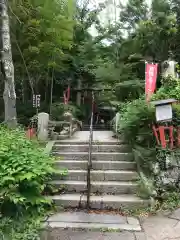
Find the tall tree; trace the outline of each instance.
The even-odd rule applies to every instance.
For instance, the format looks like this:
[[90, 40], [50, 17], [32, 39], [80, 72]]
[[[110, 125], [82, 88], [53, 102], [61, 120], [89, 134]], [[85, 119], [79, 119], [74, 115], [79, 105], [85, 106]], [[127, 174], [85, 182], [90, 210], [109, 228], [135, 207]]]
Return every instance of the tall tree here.
[[[89, 1], [77, 1], [75, 16], [74, 34], [72, 47], [69, 52], [69, 58], [67, 63], [68, 69], [64, 73], [66, 77], [71, 79], [71, 86], [75, 88], [88, 87], [92, 86], [95, 82], [95, 77], [93, 73], [93, 69], [96, 68], [96, 45], [100, 41], [96, 41], [90, 33], [89, 31], [92, 25], [98, 25], [99, 23], [98, 15], [102, 8], [98, 6], [95, 10], [88, 7]], [[76, 98], [76, 102], [79, 107], [81, 104], [81, 92], [77, 92]]]
[[51, 0], [52, 1], [46, 0], [9, 0], [11, 12], [11, 27], [13, 56], [15, 67], [15, 71], [17, 78], [18, 89], [23, 93], [22, 95], [26, 96], [26, 100], [31, 99], [33, 93], [38, 94], [42, 88], [43, 89], [42, 100], [49, 94], [49, 83], [51, 80], [54, 71], [62, 71], [64, 68], [63, 62], [66, 58], [66, 52], [71, 47], [73, 35], [73, 24], [74, 4], [72, 0], [61, 1]]
[[121, 26], [122, 28], [127, 30], [128, 32], [132, 32], [138, 26], [139, 22], [147, 19], [149, 10], [148, 7], [148, 6], [145, 0], [128, 0], [127, 4], [124, 7], [121, 3], [121, 7], [122, 9], [120, 13], [120, 20], [122, 25]]
[[151, 18], [145, 21], [142, 21], [139, 25], [139, 27], [136, 32], [136, 36], [133, 40], [137, 42], [136, 47], [137, 51], [141, 52], [143, 56], [151, 56], [154, 61], [162, 61], [167, 60], [169, 53], [169, 51], [173, 51], [176, 37], [177, 37], [177, 24], [176, 15], [175, 13], [171, 11], [171, 5], [170, 5], [168, 0], [156, 0], [152, 1], [152, 11]]
[[9, 127], [16, 127], [17, 123], [16, 108], [16, 96], [14, 78], [14, 67], [12, 59], [11, 45], [10, 36], [9, 20], [8, 11], [7, 0], [0, 0], [0, 13], [1, 19], [0, 30], [1, 44], [1, 74], [3, 78], [4, 82], [4, 106], [5, 118], [5, 122], [8, 126]]

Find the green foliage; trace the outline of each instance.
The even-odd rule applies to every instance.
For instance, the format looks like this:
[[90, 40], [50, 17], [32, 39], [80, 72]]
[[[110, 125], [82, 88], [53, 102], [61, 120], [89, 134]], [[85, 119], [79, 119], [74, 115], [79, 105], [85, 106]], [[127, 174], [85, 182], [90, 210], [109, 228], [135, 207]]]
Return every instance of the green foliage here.
[[[30, 122], [30, 119], [37, 114], [36, 109], [37, 108], [34, 108], [31, 101], [27, 102], [25, 103], [27, 104], [21, 104], [21, 102], [19, 101], [17, 101], [17, 109], [18, 119], [18, 123], [26, 127], [29, 126]], [[41, 105], [39, 109], [37, 110], [40, 112], [49, 112], [49, 106], [45, 103], [47, 102], [41, 102]]]
[[139, 173], [140, 175], [140, 179], [138, 191], [138, 195], [144, 198], [148, 198], [153, 195], [155, 191], [153, 179], [153, 171], [152, 166], [156, 161], [156, 157], [155, 138], [153, 134], [152, 128], [152, 124], [155, 120], [155, 109], [151, 104], [147, 105], [146, 100], [145, 102], [144, 95], [141, 99], [135, 100], [131, 102], [125, 103], [121, 111], [120, 111], [122, 116], [119, 123], [119, 133], [124, 135], [123, 136], [127, 139], [131, 145], [133, 149], [134, 158], [137, 164]]
[[[176, 0], [171, 1], [165, 0], [153, 0], [152, 5], [148, 7], [145, 0], [128, 0], [126, 5], [121, 6], [120, 18], [117, 15], [116, 21], [105, 26], [99, 18], [99, 14], [103, 7], [98, 6], [94, 8], [89, 8], [87, 3], [83, 2], [68, 0], [64, 1], [32, 0], [9, 0], [10, 7], [9, 9], [11, 28], [11, 34], [13, 57], [15, 68], [16, 85], [18, 105], [26, 104], [31, 98], [32, 89], [36, 93], [40, 93], [42, 101], [46, 103], [46, 109], [49, 109], [51, 81], [54, 80], [53, 99], [58, 99], [63, 95], [63, 91], [67, 86], [67, 79], [70, 80], [72, 88], [77, 88], [79, 80], [82, 87], [110, 87], [113, 91], [107, 98], [111, 97], [115, 100], [122, 101], [122, 102], [137, 99], [144, 91], [144, 81], [145, 75], [144, 60], [160, 62], [167, 59], [170, 51], [171, 51], [178, 63], [180, 60], [180, 49], [179, 45], [180, 37], [180, 19], [179, 2]], [[98, 36], [92, 36], [91, 28], [96, 29]], [[158, 93], [161, 99], [164, 97], [164, 91]], [[174, 91], [173, 96], [178, 92]]]
[[[155, 123], [155, 110], [154, 106], [150, 103], [149, 104], [144, 100], [145, 96], [138, 99], [131, 102], [126, 102], [121, 110], [121, 118], [119, 124], [119, 131], [131, 142], [132, 146], [139, 145], [139, 147], [146, 147], [150, 148], [155, 146], [155, 138], [153, 134], [152, 128], [152, 124]], [[157, 92], [153, 95], [152, 100], [168, 99], [171, 98], [180, 99], [180, 85], [179, 80], [171, 77], [162, 80], [163, 86], [159, 88]], [[180, 115], [179, 105], [173, 105], [174, 113], [173, 118], [173, 122], [175, 125]]]
[[[0, 180], [1, 178], [0, 187], [0, 239], [15, 240], [40, 240], [40, 231], [42, 228], [42, 223], [51, 208], [51, 201], [44, 196], [44, 194], [47, 190], [48, 183], [52, 175], [58, 171], [53, 168], [54, 160], [53, 158], [44, 153], [44, 151], [37, 142], [28, 140], [27, 139], [24, 132], [20, 129], [12, 130], [7, 129], [1, 126], [0, 129]], [[64, 176], [66, 170], [57, 173]]]
[[32, 212], [32, 214], [31, 215], [21, 216], [18, 218], [13, 219], [11, 218], [2, 218], [0, 221], [0, 239], [15, 240], [40, 240], [40, 235], [42, 227], [42, 221], [44, 220], [44, 216], [43, 213], [39, 214], [35, 213], [37, 212]]
[[137, 32], [136, 38], [137, 48], [141, 49], [141, 53], [144, 55], [148, 56], [152, 56], [156, 61], [159, 60], [167, 60], [169, 51], [174, 38], [176, 35], [177, 30], [175, 26], [176, 22], [176, 18], [173, 14], [168, 16], [164, 15], [156, 18], [142, 22], [141, 23]]
[[143, 173], [139, 173], [141, 174], [141, 177], [138, 183], [137, 195], [142, 198], [145, 199], [149, 199], [150, 197], [154, 197], [155, 193], [156, 195], [154, 184], [154, 180], [146, 177]]
[[161, 80], [162, 82], [162, 87], [158, 89], [158, 90], [155, 95], [154, 95], [152, 99], [154, 100], [169, 99], [171, 98], [179, 100], [180, 98], [180, 84], [179, 79], [174, 78], [170, 76], [167, 78], [165, 78]]
[[[104, 83], [109, 84], [112, 88], [116, 90], [115, 95], [119, 101], [126, 101], [136, 99], [144, 92], [145, 65], [144, 60], [151, 61], [160, 63], [168, 58], [170, 50], [176, 58], [176, 60], [180, 62], [179, 53], [179, 45], [177, 39], [180, 39], [178, 30], [180, 25], [179, 24], [180, 14], [178, 1], [156, 0], [152, 1], [152, 5], [148, 8], [146, 1], [140, 0], [128, 0], [127, 5], [121, 6], [120, 20], [115, 22], [115, 24], [109, 25], [109, 35], [106, 39], [110, 40], [110, 44], [106, 46], [107, 52], [110, 52], [103, 61], [99, 61], [100, 66], [96, 69], [96, 76]], [[176, 90], [170, 94], [174, 97], [176, 94]], [[124, 29], [126, 29], [126, 37], [124, 37]], [[160, 97], [164, 98], [164, 90]]]
[[120, 16], [121, 21], [124, 25], [124, 28], [128, 30], [131, 30], [137, 27], [137, 25], [140, 21], [145, 20], [147, 19], [148, 7], [146, 1], [142, 0], [129, 0], [126, 6], [122, 7], [122, 10]]
[[[138, 167], [138, 171], [145, 176], [152, 178], [152, 165], [156, 160], [155, 138], [153, 134], [152, 127], [152, 123], [155, 122], [155, 109], [151, 104], [147, 105], [146, 100], [145, 102], [144, 95], [141, 99], [135, 100], [131, 102], [125, 103], [121, 111], [121, 118], [119, 124], [119, 133], [123, 135], [125, 139], [127, 139], [129, 143], [132, 146], [133, 150], [134, 157]], [[149, 197], [149, 188], [148, 179], [144, 181], [142, 176], [142, 181], [139, 187], [139, 195], [144, 197], [148, 195]]]
[[[89, 9], [87, 3], [82, 1], [62, 0], [36, 0], [9, 0], [9, 7], [13, 58], [15, 66], [16, 87], [18, 103], [18, 114], [21, 123], [25, 124], [34, 113], [29, 103], [33, 92], [40, 93], [44, 103], [41, 110], [47, 111], [49, 107], [51, 87], [54, 101], [57, 101], [70, 81], [71, 88], [77, 88], [78, 82], [83, 87], [109, 87], [113, 91], [106, 93], [101, 93], [96, 102], [117, 102], [121, 109], [122, 118], [119, 124], [119, 132], [124, 135], [132, 145], [137, 161], [146, 173], [151, 172], [153, 163], [157, 161], [156, 157], [155, 138], [152, 131], [155, 115], [153, 106], [149, 105], [143, 100], [145, 71], [145, 60], [150, 61], [161, 62], [167, 59], [171, 50], [176, 61], [180, 63], [180, 5], [178, 0], [153, 0], [149, 9], [145, 0], [128, 0], [126, 5], [121, 8], [120, 17], [114, 22], [104, 26], [97, 16], [103, 8]], [[179, 83], [177, 79], [167, 78], [158, 83], [158, 89], [152, 100], [171, 98], [180, 99]], [[65, 111], [71, 111], [76, 118], [84, 118], [84, 109], [76, 107], [73, 93], [71, 104], [65, 105], [55, 102], [52, 106], [52, 118], [59, 120]], [[173, 124], [179, 125], [180, 109], [179, 105], [174, 105]], [[98, 33], [97, 37], [91, 35], [89, 29], [94, 26]], [[125, 102], [123, 109], [121, 102]]]
[[73, 117], [78, 118], [78, 119], [82, 117], [83, 114], [82, 109], [81, 109], [77, 106], [71, 104], [67, 104], [67, 105], [63, 103], [61, 103], [55, 102], [57, 103], [53, 103], [51, 109], [51, 114], [53, 119], [56, 120], [62, 120], [63, 118], [63, 114], [68, 111], [72, 113]]
[[[16, 78], [18, 79], [18, 83], [22, 89], [22, 91], [26, 91], [27, 86], [31, 85], [31, 91], [38, 92], [39, 87], [47, 86], [47, 82], [51, 80], [52, 71], [57, 70], [64, 69], [63, 62], [66, 57], [66, 52], [71, 46], [73, 34], [73, 12], [74, 4], [72, 0], [60, 1], [37, 0], [39, 1], [28, 0], [24, 1], [20, 0], [11, 0], [9, 2], [11, 11], [10, 11], [13, 57], [15, 68]], [[48, 90], [44, 88], [46, 92]]]
[[153, 135], [151, 125], [152, 123], [155, 119], [155, 110], [152, 105], [147, 105], [147, 104], [144, 99], [140, 99], [130, 102], [126, 103], [123, 108], [121, 114], [122, 114], [122, 118], [120, 119], [119, 126], [119, 130], [121, 134], [122, 132], [126, 139], [128, 139], [132, 145], [138, 144], [142, 146], [145, 144], [145, 145], [150, 147]]
[[143, 208], [132, 210], [126, 210], [123, 212], [127, 215], [131, 215], [138, 217], [145, 217], [157, 215], [160, 211], [160, 213], [164, 212], [165, 214], [170, 213], [174, 210], [178, 208], [179, 208], [180, 202], [180, 194], [176, 192], [166, 192], [164, 196], [164, 198], [163, 202], [160, 203], [158, 200], [155, 200], [151, 206], [147, 208]]
[[45, 198], [42, 194], [45, 188], [48, 181], [50, 180], [51, 174], [55, 172], [53, 165], [54, 159], [43, 153], [43, 149], [41, 149], [37, 143], [26, 139], [24, 132], [18, 129], [14, 130], [9, 130], [5, 128], [1, 127], [0, 130], [0, 180], [1, 178], [0, 187], [0, 211], [3, 216], [12, 216], [22, 215], [26, 212], [30, 212], [33, 210], [37, 212], [41, 212], [46, 206], [50, 205], [50, 201]]
[[[179, 178], [172, 183], [166, 183], [165, 179], [167, 178], [166, 173], [167, 169], [171, 171], [167, 164], [167, 159], [169, 159], [170, 163], [176, 161], [176, 165], [179, 166], [179, 150], [171, 150], [158, 148], [154, 134], [152, 129], [152, 125], [155, 124], [155, 108], [151, 103], [147, 104], [144, 99], [143, 101], [144, 96], [143, 96], [137, 100], [130, 102], [124, 104], [121, 112], [122, 116], [119, 125], [119, 132], [124, 135], [126, 139], [128, 139], [131, 144], [133, 148], [134, 157], [138, 167], [140, 174], [141, 180], [139, 184], [138, 195], [144, 198], [151, 196], [157, 198], [160, 203], [159, 208], [164, 210], [167, 208], [172, 209], [179, 204]], [[152, 100], [168, 99], [171, 98], [180, 99], [179, 97], [180, 87], [178, 79], [170, 77], [162, 79], [162, 85], [153, 96]], [[179, 125], [180, 109], [178, 104], [173, 105], [173, 118], [170, 124], [175, 126]], [[173, 200], [169, 196], [174, 196], [175, 192], [177, 193]], [[175, 136], [177, 131], [174, 131]]]
[[180, 193], [178, 192], [166, 192], [165, 194], [164, 192], [163, 199], [164, 200], [162, 205], [161, 208], [163, 210], [168, 210], [172, 211], [176, 209], [177, 208], [179, 208], [180, 202]]

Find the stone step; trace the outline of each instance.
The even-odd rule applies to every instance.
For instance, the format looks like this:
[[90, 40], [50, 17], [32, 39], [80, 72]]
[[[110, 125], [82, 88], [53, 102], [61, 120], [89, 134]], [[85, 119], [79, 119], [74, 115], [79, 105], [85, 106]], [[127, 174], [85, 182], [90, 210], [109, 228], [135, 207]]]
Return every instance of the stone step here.
[[[91, 181], [91, 193], [97, 193], [116, 194], [129, 194], [136, 193], [138, 185], [137, 183], [133, 182], [112, 181]], [[87, 182], [85, 181], [77, 181], [59, 180], [55, 180], [50, 182], [52, 185], [59, 189], [60, 188], [65, 189], [66, 192], [75, 192], [79, 193], [86, 192], [87, 190]]]
[[[125, 194], [124, 196], [123, 194], [119, 195], [108, 195], [102, 194], [104, 195], [92, 196], [90, 198], [90, 207], [93, 209], [100, 209], [98, 210], [105, 209], [124, 209], [122, 208], [129, 209], [135, 209], [144, 208], [150, 206], [151, 202], [150, 200], [144, 200], [140, 198], [135, 195]], [[57, 207], [61, 207], [62, 206], [65, 208], [86, 208], [87, 198], [85, 195], [76, 193], [71, 193], [73, 194], [67, 194], [55, 195], [50, 197], [54, 202]]]
[[[95, 170], [132, 170], [136, 169], [136, 165], [135, 162], [123, 161], [92, 161], [92, 169]], [[71, 160], [59, 160], [61, 161], [56, 161], [55, 164], [56, 167], [62, 169], [64, 168], [74, 170], [86, 170], [87, 168], [87, 163], [89, 162], [82, 160], [75, 160], [77, 161]]]
[[[110, 152], [95, 152], [97, 153], [92, 153], [92, 160], [112, 161], [133, 161], [133, 157], [132, 153], [128, 153]], [[84, 160], [82, 161], [88, 160], [89, 156], [89, 153], [87, 152], [53, 152], [52, 154], [55, 156], [61, 156], [59, 157], [63, 160]]]
[[[46, 226], [51, 228], [51, 230], [54, 228], [66, 228], [75, 230], [76, 229], [83, 230], [81, 229], [98, 230], [102, 229], [107, 230], [111, 230], [109, 229], [123, 231], [121, 230], [132, 231], [141, 231], [141, 227], [140, 223], [138, 219], [133, 217], [128, 217], [117, 214], [116, 215], [111, 213], [106, 214], [104, 213], [94, 213], [79, 211], [74, 212], [70, 211], [61, 212], [63, 211], [60, 212], [55, 214], [51, 216], [47, 219], [45, 224]], [[65, 240], [64, 237], [63, 240]]]
[[[129, 146], [127, 145], [101, 145], [97, 144], [99, 145], [93, 145], [92, 150], [92, 152], [115, 152], [126, 153], [130, 151], [131, 150]], [[53, 147], [53, 151], [58, 152], [64, 151], [65, 152], [88, 152], [89, 150], [89, 145], [87, 144], [78, 145], [66, 144], [60, 145], [62, 144], [55, 144]]]
[[[131, 181], [136, 180], [138, 179], [138, 175], [137, 172], [133, 171], [113, 170], [92, 170], [91, 173], [91, 180], [94, 181]], [[63, 177], [59, 174], [54, 175], [53, 178], [55, 180], [62, 180], [62, 179], [66, 180], [85, 181], [87, 180], [87, 171], [85, 170], [68, 170], [68, 175]]]
[[[107, 128], [103, 127], [95, 127], [97, 128], [93, 128], [93, 132], [97, 132], [95, 131], [99, 132], [102, 131], [102, 132], [106, 130], [109, 130]], [[90, 129], [91, 128], [85, 127], [83, 127], [81, 131], [89, 131]], [[110, 127], [109, 129], [110, 130]]]
[[[60, 140], [56, 140], [54, 144], [57, 145], [86, 145], [88, 144], [89, 146], [89, 140], [85, 141], [87, 140], [80, 140], [74, 139], [70, 138], [72, 139]], [[124, 141], [122, 140], [112, 139], [114, 140], [110, 140], [96, 141], [97, 140], [93, 141], [93, 145], [120, 145], [124, 143]]]

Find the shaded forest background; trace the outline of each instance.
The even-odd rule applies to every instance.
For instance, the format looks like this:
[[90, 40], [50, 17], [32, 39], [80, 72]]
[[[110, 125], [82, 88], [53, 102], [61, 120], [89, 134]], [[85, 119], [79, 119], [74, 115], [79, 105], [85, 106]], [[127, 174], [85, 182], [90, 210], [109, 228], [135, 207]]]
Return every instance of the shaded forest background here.
[[[63, 109], [63, 93], [69, 83], [71, 87], [71, 94], [70, 105], [74, 109], [75, 115], [81, 119], [85, 117], [87, 111], [78, 102], [78, 98], [76, 90], [79, 87], [111, 88], [113, 90], [108, 92], [99, 94], [97, 101], [102, 103], [111, 104], [119, 107], [122, 103], [136, 99], [144, 93], [145, 61], [161, 62], [168, 59], [169, 55], [173, 56], [176, 61], [180, 63], [180, 2], [177, 0], [153, 0], [151, 7], [148, 7], [145, 0], [129, 0], [126, 6], [116, 6], [121, 9], [120, 14], [115, 21], [111, 21], [106, 25], [102, 25], [102, 21], [99, 18], [99, 14], [107, 5], [102, 4], [94, 8], [89, 8], [89, 1], [57, 0], [9, 0], [9, 6], [10, 26], [13, 58], [15, 70], [15, 80], [17, 99], [17, 111], [19, 123], [27, 125], [29, 120], [36, 112], [32, 105], [32, 98], [33, 94], [41, 94], [41, 106], [40, 110], [52, 113], [52, 117], [57, 118]], [[0, 80], [0, 118], [3, 122], [3, 94], [4, 82]], [[92, 26], [96, 28], [97, 36], [92, 36], [90, 30]], [[158, 88], [161, 84], [158, 78]]]

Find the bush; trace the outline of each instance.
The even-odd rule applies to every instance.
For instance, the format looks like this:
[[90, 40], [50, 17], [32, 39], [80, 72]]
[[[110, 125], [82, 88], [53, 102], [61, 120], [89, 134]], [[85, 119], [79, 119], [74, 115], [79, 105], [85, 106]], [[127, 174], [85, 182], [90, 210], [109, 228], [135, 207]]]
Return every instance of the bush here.
[[42, 225], [43, 215], [38, 215], [37, 213], [33, 212], [33, 216], [32, 214], [30, 215], [19, 217], [18, 219], [2, 218], [0, 221], [0, 239], [3, 240], [40, 240], [40, 234], [42, 229]]
[[156, 150], [155, 146], [156, 144], [156, 140], [152, 128], [152, 123], [155, 122], [155, 110], [153, 106], [146, 103], [144, 99], [139, 99], [125, 104], [122, 110], [122, 116], [119, 123], [119, 133], [122, 134], [132, 147], [135, 160], [137, 163], [140, 171], [142, 170], [145, 175], [151, 176], [152, 172], [152, 165], [156, 160]]
[[36, 142], [26, 139], [24, 132], [19, 129], [11, 130], [1, 127], [0, 128], [0, 180], [0, 211], [3, 216], [14, 216], [23, 215], [23, 213], [31, 212], [32, 210], [38, 212], [42, 212], [46, 206], [51, 203], [42, 195], [47, 183], [50, 179], [51, 175], [54, 171], [53, 166], [53, 158], [46, 155]]
[[130, 142], [132, 146], [136, 145], [137, 144], [143, 146], [143, 145], [147, 146], [147, 147], [152, 145], [152, 141], [154, 138], [152, 130], [152, 124], [155, 120], [155, 109], [150, 105], [146, 105], [148, 104], [144, 101], [146, 100], [139, 99], [125, 104], [122, 110], [121, 115], [122, 115], [119, 124], [119, 132], [123, 134], [126, 140]]
[[55, 102], [57, 103], [53, 103], [51, 109], [51, 114], [53, 119], [56, 120], [62, 120], [62, 119], [64, 112], [69, 111], [70, 111], [75, 118], [80, 119], [83, 117], [83, 113], [81, 108], [80, 110], [80, 108], [76, 106], [71, 104], [67, 104], [67, 105], [63, 103], [61, 103]]
[[[23, 124], [22, 125], [27, 127], [29, 125], [30, 121], [30, 120], [33, 116], [37, 114], [36, 109], [37, 108], [33, 108], [32, 101], [29, 101], [24, 104], [20, 101], [17, 101], [16, 106], [17, 106], [17, 110], [18, 122], [19, 124]], [[41, 105], [39, 109], [39, 112], [49, 112], [49, 104], [48, 106], [45, 102], [41, 102]]]
[[180, 100], [180, 84], [179, 79], [174, 78], [171, 76], [170, 76], [166, 78], [163, 78], [161, 82], [162, 82], [163, 85], [158, 90], [154, 95], [152, 99], [155, 100], [165, 99], [174, 98]]
[[[172, 193], [173, 192], [179, 192], [179, 178], [175, 183], [171, 184], [165, 184], [167, 176], [165, 178], [166, 173], [170, 171], [166, 165], [166, 159], [177, 160], [179, 163], [179, 158], [176, 149], [169, 151], [168, 149], [164, 150], [160, 147], [157, 146], [156, 139], [152, 130], [152, 126], [155, 122], [155, 109], [153, 105], [145, 103], [145, 98], [143, 95], [142, 98], [133, 101], [128, 103], [125, 103], [121, 112], [121, 118], [119, 124], [119, 133], [124, 135], [125, 139], [130, 143], [133, 149], [134, 156], [137, 163], [139, 172], [144, 174], [144, 175], [150, 182], [153, 189], [153, 183], [157, 194], [157, 198], [164, 201], [163, 196], [164, 192]], [[168, 99], [173, 98], [180, 100], [180, 84], [179, 80], [171, 77], [169, 77], [162, 80], [163, 85], [153, 96], [152, 100]], [[173, 118], [171, 122], [167, 123], [168, 125], [179, 126], [180, 122], [180, 106], [174, 103], [173, 108]], [[140, 187], [141, 194], [147, 193], [147, 189], [143, 189], [145, 185], [145, 181], [141, 178], [142, 181]], [[176, 131], [173, 133], [177, 135]]]
[[[141, 152], [143, 159], [145, 155], [149, 154], [147, 150], [152, 149], [156, 150], [156, 139], [153, 132], [152, 127], [153, 124], [156, 123], [155, 118], [155, 108], [151, 103], [147, 104], [145, 100], [145, 96], [140, 97], [142, 98], [124, 104], [121, 114], [122, 115], [119, 124], [119, 132], [125, 136], [125, 139], [129, 141], [133, 147], [137, 149]], [[180, 99], [180, 83], [177, 79], [170, 77], [162, 80], [163, 85], [153, 96], [152, 100], [156, 100], [173, 98]], [[173, 106], [173, 117], [172, 122], [168, 123], [169, 125], [179, 126], [180, 120], [180, 106], [175, 104]]]

